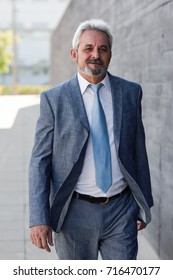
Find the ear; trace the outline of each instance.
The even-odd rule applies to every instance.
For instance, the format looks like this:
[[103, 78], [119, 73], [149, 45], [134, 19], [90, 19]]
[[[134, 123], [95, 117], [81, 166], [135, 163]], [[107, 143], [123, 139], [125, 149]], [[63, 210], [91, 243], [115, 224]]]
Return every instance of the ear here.
[[77, 63], [78, 58], [77, 49], [76, 51], [73, 47], [70, 51], [70, 55], [73, 62]]

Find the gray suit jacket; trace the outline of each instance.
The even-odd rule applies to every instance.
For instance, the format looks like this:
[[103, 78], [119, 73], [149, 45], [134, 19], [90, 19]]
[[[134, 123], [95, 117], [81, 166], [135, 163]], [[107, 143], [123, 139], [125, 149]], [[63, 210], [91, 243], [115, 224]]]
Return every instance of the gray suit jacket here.
[[[40, 115], [37, 123], [36, 130], [35, 141], [32, 153], [29, 170], [30, 210], [30, 226], [43, 224], [50, 225], [54, 231], [59, 231], [61, 227], [69, 205], [76, 183], [81, 172], [90, 130], [76, 74], [73, 78], [61, 84], [54, 88], [42, 93], [40, 105]], [[145, 144], [145, 139], [144, 130], [141, 117], [141, 105], [142, 91], [139, 85], [109, 74], [112, 94], [115, 147], [117, 150], [118, 158], [121, 170], [132, 192], [140, 207], [142, 218], [145, 222], [149, 223], [151, 219], [150, 208], [153, 204], [150, 179], [149, 169]]]

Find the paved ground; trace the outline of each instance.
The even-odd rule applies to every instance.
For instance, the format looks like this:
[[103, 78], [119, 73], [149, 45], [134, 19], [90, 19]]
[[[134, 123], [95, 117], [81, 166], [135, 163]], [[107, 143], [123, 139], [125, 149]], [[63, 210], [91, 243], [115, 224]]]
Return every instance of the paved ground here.
[[[0, 96], [0, 260], [20, 260], [18, 259], [28, 260], [56, 259], [56, 255], [54, 250], [49, 254], [33, 246], [29, 240], [28, 221], [28, 187], [27, 183], [28, 171], [28, 164], [33, 142], [33, 138], [36, 120], [38, 116], [39, 108], [39, 96]], [[142, 233], [139, 236], [139, 259], [159, 259]]]

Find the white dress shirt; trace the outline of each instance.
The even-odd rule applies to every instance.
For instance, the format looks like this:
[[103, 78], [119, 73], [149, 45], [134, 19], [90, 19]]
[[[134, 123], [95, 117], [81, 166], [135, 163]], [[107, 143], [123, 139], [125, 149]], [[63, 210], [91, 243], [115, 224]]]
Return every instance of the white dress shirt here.
[[[100, 100], [102, 104], [105, 114], [108, 132], [110, 145], [112, 165], [112, 185], [106, 193], [105, 193], [100, 189], [96, 186], [94, 161], [93, 154], [93, 149], [91, 135], [90, 135], [87, 148], [82, 171], [75, 188], [75, 191], [79, 193], [88, 195], [96, 197], [109, 197], [121, 192], [125, 188], [127, 184], [125, 181], [120, 169], [118, 161], [117, 156], [114, 139], [113, 126], [113, 115], [112, 102], [110, 82], [107, 74], [106, 77], [101, 82], [105, 85], [100, 89], [99, 94]], [[92, 113], [92, 109], [94, 98], [94, 93], [90, 87], [87, 86], [91, 83], [86, 80], [78, 73], [78, 78], [79, 84], [85, 107], [85, 108], [89, 123], [91, 126]]]

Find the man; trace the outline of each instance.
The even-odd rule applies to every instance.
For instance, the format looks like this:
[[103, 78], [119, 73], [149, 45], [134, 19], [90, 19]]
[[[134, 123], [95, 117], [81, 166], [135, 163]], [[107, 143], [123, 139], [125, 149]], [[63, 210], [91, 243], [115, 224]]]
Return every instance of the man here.
[[150, 208], [153, 204], [148, 163], [146, 151], [144, 130], [141, 118], [141, 105], [142, 91], [139, 85], [111, 75], [107, 70], [111, 59], [112, 37], [108, 26], [103, 20], [90, 20], [80, 24], [73, 38], [73, 47], [71, 51], [71, 58], [78, 66], [78, 73], [71, 79], [41, 94], [40, 115], [37, 125], [35, 141], [30, 164], [29, 180], [30, 184], [30, 234], [32, 242], [40, 248], [50, 251], [49, 245], [53, 245], [52, 236], [52, 229], [55, 233], [55, 248], [60, 259], [97, 259], [99, 250], [103, 259], [136, 259], [137, 253], [137, 232], [145, 227], [151, 221]]

